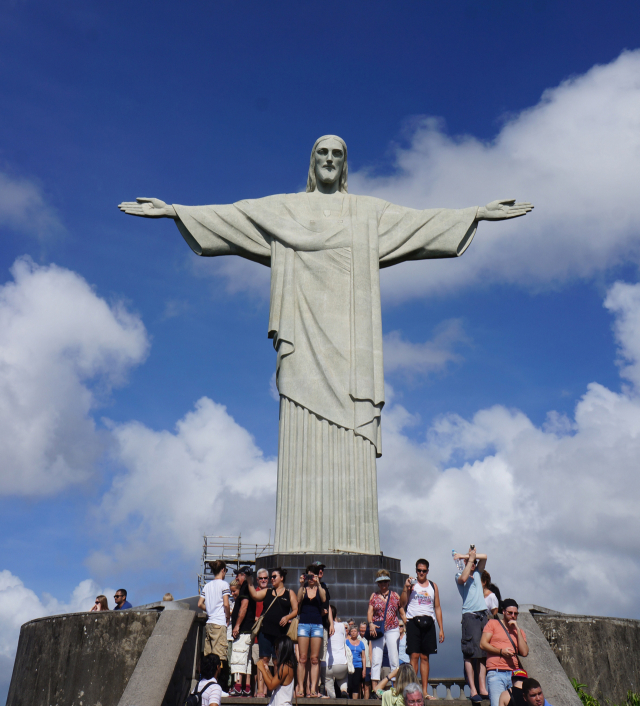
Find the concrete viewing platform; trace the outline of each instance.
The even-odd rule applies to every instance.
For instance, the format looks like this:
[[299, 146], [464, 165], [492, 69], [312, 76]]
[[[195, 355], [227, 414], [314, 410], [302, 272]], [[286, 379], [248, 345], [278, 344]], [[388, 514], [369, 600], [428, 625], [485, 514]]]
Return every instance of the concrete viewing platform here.
[[[81, 693], [83, 703], [105, 706], [181, 706], [198, 681], [200, 655], [202, 651], [206, 616], [197, 610], [197, 596], [181, 601], [151, 604], [124, 611], [88, 612], [51, 616], [30, 621], [22, 626], [8, 699], [7, 706], [73, 706]], [[640, 621], [616, 618], [567, 615], [534, 605], [521, 605], [519, 622], [526, 632], [530, 654], [520, 660], [526, 670], [544, 683], [545, 697], [555, 706], [582, 706], [568, 677], [574, 677], [590, 686], [598, 697], [617, 703], [623, 703], [628, 687], [640, 683]], [[430, 687], [439, 702], [459, 706], [468, 706], [469, 700], [464, 697], [464, 679], [460, 678], [429, 678]], [[267, 706], [268, 698], [226, 697], [222, 703], [249, 706]], [[322, 699], [300, 698], [296, 706], [312, 706], [316, 703], [343, 704], [349, 699]], [[379, 704], [379, 700], [366, 700], [367, 705]]]

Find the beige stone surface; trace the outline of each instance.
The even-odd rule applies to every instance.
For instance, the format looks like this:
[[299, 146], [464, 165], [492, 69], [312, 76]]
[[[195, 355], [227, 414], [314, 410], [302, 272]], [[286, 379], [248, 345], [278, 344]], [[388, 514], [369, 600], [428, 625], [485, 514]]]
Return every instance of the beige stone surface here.
[[[125, 213], [146, 217], [172, 217], [189, 247], [200, 256], [237, 255], [271, 268], [271, 294], [268, 332], [277, 353], [276, 382], [281, 397], [308, 411], [313, 417], [343, 429], [371, 444], [374, 456], [382, 455], [380, 417], [384, 401], [382, 330], [379, 281], [379, 269], [411, 260], [460, 257], [471, 244], [479, 220], [500, 220], [525, 215], [532, 205], [503, 199], [479, 208], [419, 210], [398, 206], [376, 198], [348, 194], [347, 148], [337, 136], [322, 136], [313, 146], [306, 193], [276, 195], [227, 205], [185, 206], [147, 198], [119, 205]], [[369, 453], [360, 453], [347, 462], [325, 456], [332, 444], [319, 443], [310, 451], [300, 437], [300, 451], [283, 458], [283, 434], [290, 440], [294, 432], [281, 418], [275, 552], [339, 550], [379, 553], [376, 480], [370, 469]], [[335, 478], [342, 479], [346, 500], [331, 517], [336, 527], [344, 528], [326, 537], [327, 488], [335, 488]], [[345, 509], [365, 496], [364, 532], [354, 531]], [[315, 455], [301, 464], [302, 451]], [[307, 512], [300, 514], [301, 491]], [[301, 489], [297, 474], [303, 473], [305, 487]]]

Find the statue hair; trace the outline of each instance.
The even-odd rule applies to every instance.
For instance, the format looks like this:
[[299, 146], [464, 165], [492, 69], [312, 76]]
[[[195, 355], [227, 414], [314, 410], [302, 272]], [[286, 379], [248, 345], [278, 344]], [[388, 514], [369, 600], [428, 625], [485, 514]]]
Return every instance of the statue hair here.
[[344, 193], [348, 193], [347, 182], [348, 173], [347, 152], [347, 146], [343, 139], [335, 135], [324, 135], [316, 140], [311, 151], [310, 163], [306, 192], [311, 192], [315, 191], [317, 187], [315, 169], [316, 163], [315, 152], [319, 143], [330, 138], [334, 138], [340, 142], [344, 150], [345, 157], [339, 181], [339, 192]]

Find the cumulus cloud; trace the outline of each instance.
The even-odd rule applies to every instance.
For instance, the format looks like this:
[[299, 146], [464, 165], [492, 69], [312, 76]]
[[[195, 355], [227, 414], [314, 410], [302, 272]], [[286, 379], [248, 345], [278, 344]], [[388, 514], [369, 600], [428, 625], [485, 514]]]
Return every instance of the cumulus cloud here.
[[395, 149], [395, 172], [382, 178], [367, 170], [349, 173], [350, 189], [416, 208], [459, 207], [484, 204], [500, 197], [532, 201], [537, 209], [525, 217], [506, 222], [481, 222], [475, 241], [460, 260], [407, 263], [382, 271], [382, 282], [385, 295], [397, 299], [451, 291], [492, 282], [510, 283], [535, 287], [555, 287], [573, 278], [587, 278], [622, 262], [640, 260], [640, 214], [635, 206], [640, 175], [640, 51], [626, 52], [608, 65], [599, 65], [546, 91], [537, 105], [508, 118], [496, 138], [486, 143], [468, 135], [449, 136], [442, 121], [429, 117], [416, 118], [409, 132], [409, 147]]
[[19, 231], [36, 235], [41, 237], [60, 230], [62, 226], [55, 211], [48, 205], [39, 186], [34, 182], [24, 178], [12, 177], [5, 173], [0, 172], [0, 225], [4, 225]]
[[0, 287], [0, 470], [0, 494], [48, 495], [87, 478], [96, 460], [103, 450], [103, 442], [90, 414], [113, 386], [123, 384], [129, 368], [145, 359], [149, 342], [142, 321], [118, 302], [110, 305], [96, 294], [84, 279], [74, 272], [53, 265], [41, 267], [25, 257], [16, 261], [11, 270], [14, 279]]
[[88, 559], [93, 573], [107, 573], [112, 570], [158, 564], [171, 552], [190, 558], [201, 543], [203, 534], [243, 535], [244, 541], [265, 542], [269, 537], [261, 530], [251, 535], [252, 518], [261, 516], [260, 528], [273, 522], [276, 478], [276, 460], [265, 458], [248, 431], [235, 422], [224, 407], [204, 397], [176, 425], [175, 432], [153, 430], [137, 421], [113, 426], [114, 456], [123, 468], [97, 510], [97, 518], [107, 530], [118, 528], [117, 538], [126, 537], [126, 542], [111, 542], [108, 550], [99, 550]]
[[[626, 51], [608, 65], [598, 65], [545, 91], [536, 105], [508, 117], [494, 139], [485, 142], [470, 135], [449, 135], [443, 120], [433, 116], [418, 116], [404, 127], [409, 146], [393, 148], [392, 175], [379, 176], [371, 169], [350, 170], [349, 183], [351, 193], [371, 195], [414, 208], [457, 208], [484, 204], [501, 197], [533, 202], [537, 209], [525, 217], [506, 222], [481, 222], [475, 241], [461, 259], [438, 262], [411, 262], [383, 270], [381, 280], [384, 295], [392, 301], [448, 292], [495, 282], [538, 288], [557, 287], [568, 281], [593, 276], [625, 261], [640, 262], [640, 214], [635, 206], [640, 175], [640, 50]], [[248, 291], [266, 299], [269, 291], [269, 271], [241, 258], [224, 257], [214, 265], [209, 259], [193, 263], [196, 272], [222, 278], [229, 292]]]
[[114, 607], [113, 600], [108, 598], [114, 595], [113, 589], [100, 587], [93, 579], [85, 579], [75, 587], [68, 601], [61, 601], [46, 593], [40, 597], [31, 589], [24, 585], [22, 580], [7, 570], [1, 570], [0, 575], [0, 692], [8, 690], [21, 625], [31, 620], [49, 615], [89, 610], [93, 607], [96, 595], [104, 594], [110, 601], [110, 608]]
[[419, 374], [426, 375], [444, 370], [448, 363], [461, 361], [461, 357], [455, 350], [457, 345], [469, 342], [459, 318], [442, 322], [437, 328], [432, 339], [423, 343], [413, 343], [403, 338], [401, 331], [393, 331], [384, 336], [384, 365], [386, 373], [401, 372], [407, 374]]
[[572, 419], [551, 411], [545, 424], [538, 428], [522, 411], [496, 406], [478, 411], [470, 420], [451, 413], [437, 419], [418, 442], [408, 432], [418, 421], [397, 404], [384, 416], [385, 454], [379, 464], [381, 522], [384, 547], [402, 547], [402, 558], [409, 563], [423, 553], [433, 558], [433, 578], [444, 583], [443, 597], [450, 611], [459, 612], [459, 600], [453, 581], [452, 549], [466, 549], [472, 541], [489, 554], [488, 569], [503, 592], [520, 600], [571, 612], [637, 617], [639, 569], [640, 517], [636, 507], [640, 489], [637, 460], [640, 456], [640, 338], [637, 333], [640, 320], [640, 285], [615, 284], [608, 293], [604, 304], [615, 316], [614, 329], [622, 362], [622, 374], [631, 384], [616, 392], [593, 381], [576, 405]]

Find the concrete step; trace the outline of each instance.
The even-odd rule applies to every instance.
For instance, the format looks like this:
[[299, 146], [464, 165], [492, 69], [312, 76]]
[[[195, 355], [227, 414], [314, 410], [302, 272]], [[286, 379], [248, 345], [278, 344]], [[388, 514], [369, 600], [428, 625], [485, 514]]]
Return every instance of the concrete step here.
[[[342, 706], [351, 702], [351, 699], [295, 699], [295, 696], [291, 703], [300, 706], [318, 706], [319, 703], [325, 706], [333, 706], [334, 704]], [[258, 699], [254, 697], [234, 696], [230, 696], [222, 699], [222, 704], [241, 704], [244, 706], [262, 706], [269, 703], [269, 699]], [[441, 704], [444, 706], [469, 706], [469, 699], [436, 699], [427, 703]], [[362, 706], [380, 706], [380, 699], [358, 699], [357, 702]]]

